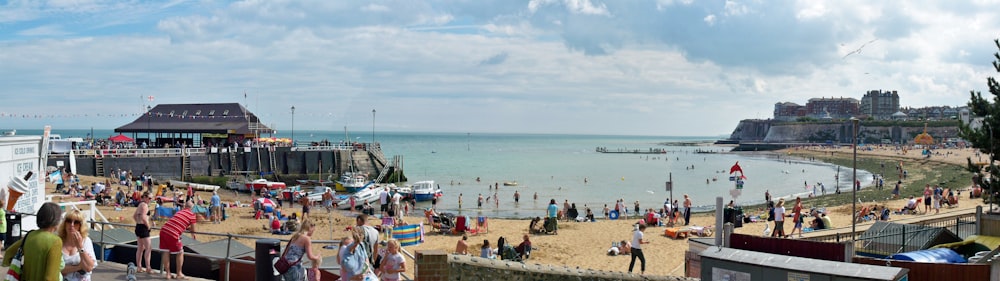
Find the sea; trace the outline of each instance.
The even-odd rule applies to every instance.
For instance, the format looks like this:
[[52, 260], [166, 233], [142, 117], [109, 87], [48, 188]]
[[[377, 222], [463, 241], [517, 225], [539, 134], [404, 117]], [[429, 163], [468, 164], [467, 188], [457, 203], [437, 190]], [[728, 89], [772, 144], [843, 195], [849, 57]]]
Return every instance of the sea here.
[[[520, 218], [543, 216], [550, 200], [554, 200], [561, 206], [567, 199], [582, 211], [589, 206], [599, 216], [605, 205], [613, 209], [616, 200], [623, 199], [630, 211], [637, 200], [642, 208], [661, 208], [670, 197], [683, 203], [683, 195], [689, 195], [697, 212], [712, 209], [717, 196], [740, 205], [763, 203], [765, 191], [776, 197], [808, 196], [812, 194], [832, 193], [838, 188], [850, 191], [852, 168], [770, 152], [728, 152], [731, 147], [710, 144], [719, 137], [639, 136], [490, 133], [360, 132], [301, 130], [295, 132], [295, 139], [300, 144], [322, 140], [343, 141], [379, 142], [386, 157], [397, 155], [403, 157], [403, 171], [410, 182], [432, 180], [442, 189], [444, 196], [436, 203], [438, 211], [463, 215]], [[115, 135], [112, 130], [84, 130], [54, 129], [53, 133], [64, 137], [88, 137], [91, 133], [100, 139]], [[662, 154], [601, 153], [596, 151], [598, 147], [611, 151], [621, 151], [660, 149], [666, 152]], [[730, 171], [737, 162], [743, 173], [743, 187], [738, 189]], [[858, 170], [858, 177], [864, 187], [871, 184], [873, 175], [869, 171]], [[17, 135], [41, 135], [41, 130], [17, 130]], [[487, 200], [480, 209], [477, 200], [480, 195]], [[419, 202], [417, 208], [430, 207], [430, 202]], [[520, 193], [520, 201], [514, 202], [514, 192]], [[673, 179], [672, 190], [667, 190], [667, 182]], [[505, 186], [503, 182], [516, 182], [517, 186]], [[715, 153], [696, 153], [707, 150]]]

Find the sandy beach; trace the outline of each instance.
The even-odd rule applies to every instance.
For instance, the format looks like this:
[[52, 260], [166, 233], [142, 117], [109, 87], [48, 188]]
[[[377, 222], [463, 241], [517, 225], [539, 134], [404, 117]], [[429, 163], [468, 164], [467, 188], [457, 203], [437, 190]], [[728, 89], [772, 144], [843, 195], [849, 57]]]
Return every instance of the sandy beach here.
[[[607, 256], [606, 251], [614, 241], [631, 240], [633, 225], [638, 219], [631, 218], [616, 220], [599, 219], [595, 222], [561, 222], [558, 235], [531, 235], [534, 249], [528, 263], [532, 263], [609, 271], [627, 271], [630, 259], [627, 255]], [[651, 243], [643, 246], [647, 261], [646, 274], [663, 275], [683, 275], [684, 252], [688, 249], [687, 239], [674, 239], [664, 236], [664, 227], [649, 227], [644, 234]], [[285, 239], [290, 236], [273, 235], [263, 229], [264, 220], [254, 220], [251, 214], [251, 208], [233, 208], [228, 211], [230, 218], [220, 224], [202, 222], [197, 225], [198, 232], [228, 233]], [[488, 232], [469, 237], [470, 248], [476, 252], [483, 241], [488, 239], [494, 247], [498, 238], [503, 236], [516, 245], [527, 231], [529, 224], [528, 219], [494, 219], [490, 218]], [[337, 211], [328, 214], [323, 208], [313, 208], [312, 215], [319, 227], [314, 236], [314, 240], [339, 239], [347, 235], [346, 227], [354, 224], [353, 214]], [[426, 249], [440, 249], [451, 253], [461, 236], [427, 233], [423, 245], [405, 247], [410, 252]], [[971, 149], [941, 149], [928, 160], [963, 166], [968, 156], [976, 160], [976, 152]], [[910, 150], [905, 153], [892, 149], [875, 149], [870, 151], [858, 151], [859, 156], [914, 160], [923, 158], [919, 150]], [[826, 207], [835, 227], [850, 227], [850, 215], [851, 205], [839, 206], [806, 206], [805, 210], [811, 207]], [[801, 156], [829, 154], [851, 154], [850, 148], [829, 149], [825, 148], [795, 148], [774, 153], [786, 153]], [[114, 221], [133, 223], [130, 217], [135, 208], [127, 207], [119, 211], [111, 207], [99, 207], [104, 215]], [[960, 203], [958, 208], [942, 208], [941, 213], [967, 209], [981, 204], [982, 200], [959, 196]], [[708, 226], [715, 224], [714, 213], [692, 214], [691, 225]], [[745, 224], [735, 232], [753, 235], [762, 235], [765, 228], [765, 222]], [[250, 201], [247, 194], [235, 195], [230, 191], [221, 191], [223, 202]], [[905, 199], [877, 201], [895, 209], [905, 205]], [[419, 211], [405, 218], [406, 223], [424, 222], [423, 212]], [[335, 256], [335, 251], [316, 247], [324, 257]], [[84, 185], [102, 179], [82, 176], [81, 179]], [[222, 238], [199, 234], [199, 240], [208, 241]], [[749, 215], [763, 214], [762, 210], [743, 210]], [[292, 210], [301, 212], [300, 205], [290, 208], [286, 205], [285, 214]], [[253, 241], [248, 239], [240, 239], [242, 243], [252, 247]], [[207, 192], [198, 192], [202, 198], [207, 199], [212, 195]], [[57, 201], [80, 200], [77, 198], [63, 198], [57, 197]], [[50, 183], [47, 187], [50, 194], [54, 194], [54, 187]], [[918, 176], [919, 170], [910, 171], [912, 176]], [[371, 219], [368, 224], [380, 224], [377, 220]], [[409, 273], [413, 272], [413, 265], [408, 265]], [[789, 222], [786, 226], [786, 233], [791, 230]], [[594, 210], [595, 214], [600, 214], [602, 210]], [[430, 227], [425, 225], [425, 230], [430, 231]], [[541, 213], [533, 215], [545, 216]], [[639, 271], [637, 263], [635, 271]]]

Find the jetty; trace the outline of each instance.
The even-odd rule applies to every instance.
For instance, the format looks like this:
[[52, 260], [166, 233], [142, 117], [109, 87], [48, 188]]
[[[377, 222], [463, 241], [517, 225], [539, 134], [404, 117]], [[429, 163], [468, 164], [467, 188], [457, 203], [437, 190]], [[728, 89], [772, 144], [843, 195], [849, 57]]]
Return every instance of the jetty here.
[[594, 150], [599, 153], [625, 154], [666, 154], [667, 152], [665, 149], [659, 148], [638, 149], [619, 148], [617, 149], [609, 149], [606, 147], [598, 147]]

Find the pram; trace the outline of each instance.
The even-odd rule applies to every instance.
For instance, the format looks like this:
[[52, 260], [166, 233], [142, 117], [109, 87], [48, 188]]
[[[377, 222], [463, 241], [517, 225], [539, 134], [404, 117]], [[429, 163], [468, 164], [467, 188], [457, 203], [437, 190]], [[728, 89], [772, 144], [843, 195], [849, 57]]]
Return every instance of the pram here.
[[503, 260], [509, 260], [518, 262], [522, 261], [521, 257], [514, 247], [507, 243], [505, 237], [501, 236], [498, 240], [498, 246], [497, 250], [498, 252], [498, 256]]
[[454, 215], [447, 213], [444, 213], [436, 215], [429, 215], [431, 222], [432, 228], [439, 229], [441, 234], [450, 234], [455, 227]]
[[558, 227], [558, 223], [556, 218], [546, 218], [543, 226], [544, 228], [545, 233], [550, 234], [557, 234]]

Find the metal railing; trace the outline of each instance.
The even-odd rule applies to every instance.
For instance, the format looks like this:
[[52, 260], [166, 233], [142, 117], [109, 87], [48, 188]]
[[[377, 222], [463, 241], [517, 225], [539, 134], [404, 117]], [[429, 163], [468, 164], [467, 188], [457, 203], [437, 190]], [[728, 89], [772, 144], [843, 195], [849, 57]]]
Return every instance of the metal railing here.
[[[977, 234], [976, 225], [977, 221], [975, 212], [964, 212], [948, 216], [912, 221], [904, 220], [899, 223], [903, 224], [916, 225], [946, 228], [958, 236], [962, 238]], [[871, 236], [867, 236], [863, 239], [859, 236], [871, 228], [860, 228], [857, 232], [856, 248], [861, 250], [865, 246], [876, 241], [885, 242], [884, 239], [900, 239], [905, 241], [896, 241], [901, 245], [906, 246], [905, 237], [909, 236], [918, 235], [922, 230], [913, 229], [907, 232], [903, 226], [904, 233], [888, 233]], [[806, 239], [808, 240], [822, 242], [834, 242], [851, 241], [852, 234], [849, 228], [843, 229], [836, 229], [825, 235], [814, 236]]]
[[[226, 241], [226, 257], [184, 252], [185, 256], [197, 257], [209, 259], [216, 259], [225, 260], [225, 281], [230, 281], [230, 263], [248, 264], [252, 265], [257, 263], [254, 261], [248, 261], [231, 257], [231, 246], [234, 238], [253, 239], [274, 239], [286, 243], [290, 242], [289, 239], [279, 239], [271, 237], [266, 237], [243, 235], [228, 233], [200, 232], [184, 232], [208, 236], [225, 237]], [[99, 240], [93, 242], [99, 245], [102, 250], [98, 255], [100, 256], [100, 261], [105, 262], [106, 258], [104, 249], [110, 246], [132, 248], [137, 250], [138, 246], [125, 243], [119, 243], [104, 241], [105, 233], [104, 229], [110, 226], [125, 227], [135, 227], [135, 224], [129, 224], [109, 222], [104, 222], [93, 220], [89, 220], [92, 229], [97, 229], [96, 225], [100, 225], [100, 230], [101, 236]], [[338, 240], [312, 240], [312, 244], [324, 244], [337, 245], [342, 241]], [[414, 256], [406, 250], [401, 248], [400, 251], [411, 260], [415, 260]], [[339, 267], [323, 266], [317, 267], [322, 270], [339, 269]], [[403, 280], [414, 280], [404, 273], [400, 273]], [[151, 247], [151, 252], [162, 253], [165, 252], [155, 247]], [[162, 226], [151, 227], [151, 230], [158, 229], [162, 229]]]
[[352, 150], [356, 148], [352, 145], [348, 145], [344, 144], [344, 145], [317, 146], [300, 146], [292, 147], [290, 151], [321, 151], [342, 150]]
[[111, 148], [107, 149], [76, 149], [72, 152], [77, 156], [108, 157], [171, 157], [203, 155], [207, 154], [208, 148], [148, 148], [144, 149], [138, 148]]

